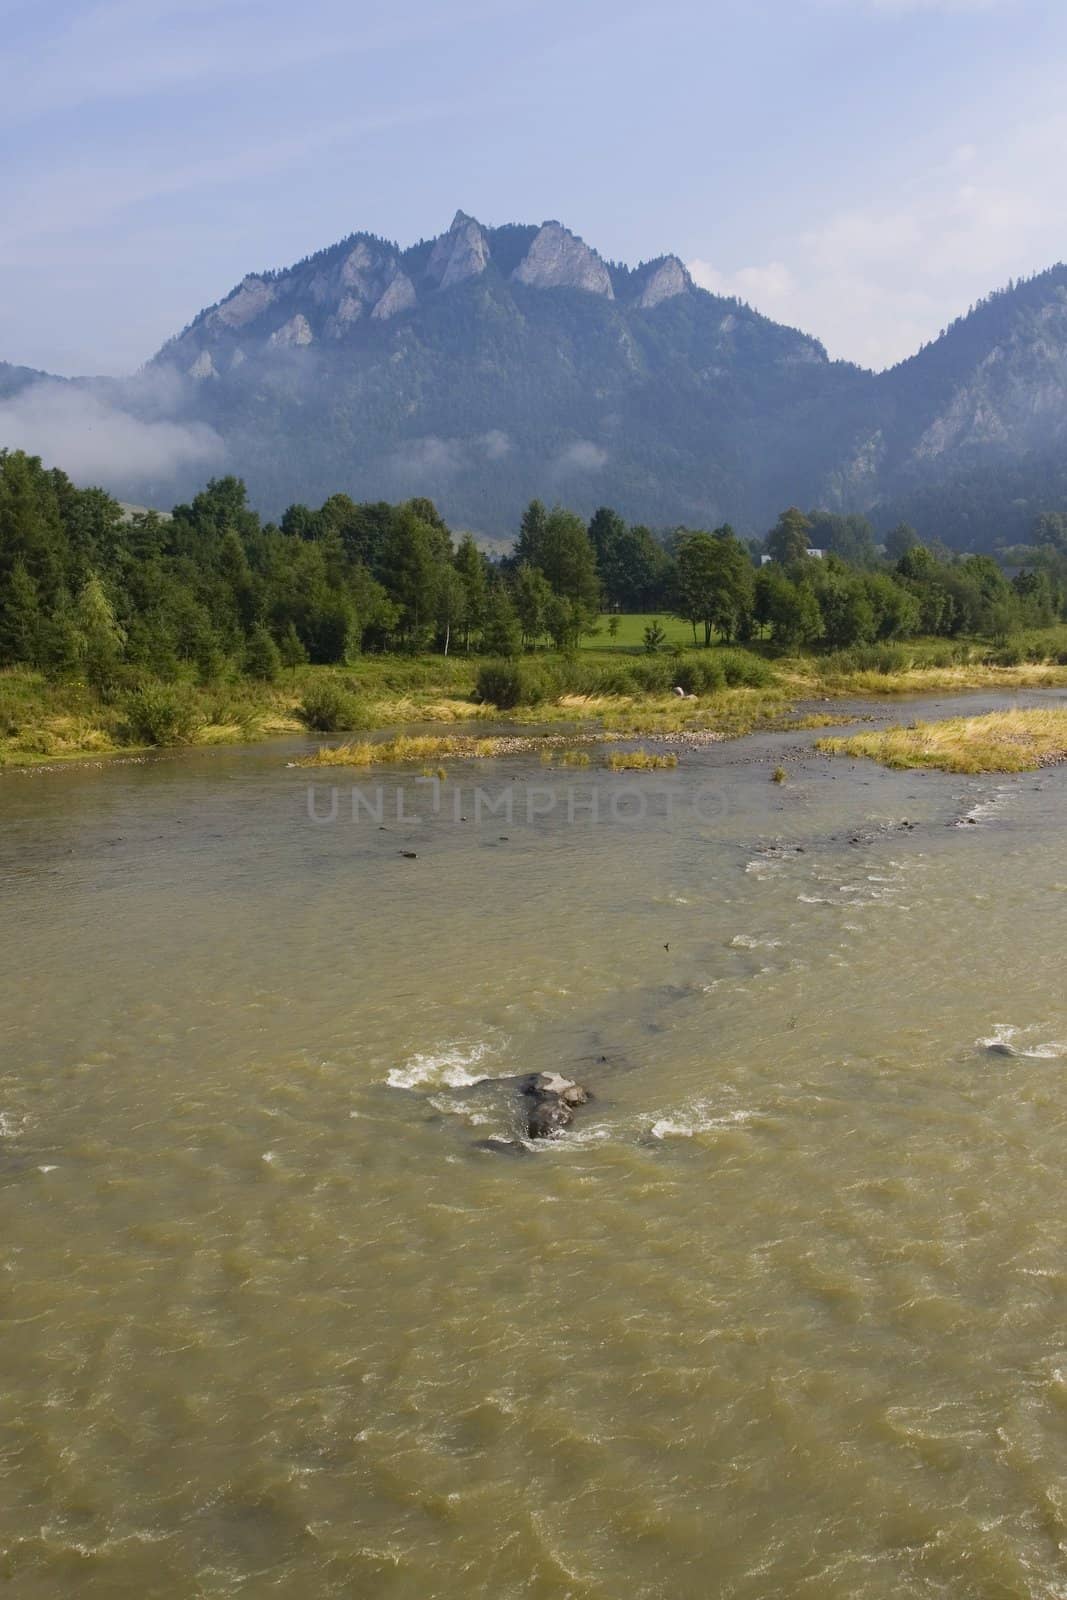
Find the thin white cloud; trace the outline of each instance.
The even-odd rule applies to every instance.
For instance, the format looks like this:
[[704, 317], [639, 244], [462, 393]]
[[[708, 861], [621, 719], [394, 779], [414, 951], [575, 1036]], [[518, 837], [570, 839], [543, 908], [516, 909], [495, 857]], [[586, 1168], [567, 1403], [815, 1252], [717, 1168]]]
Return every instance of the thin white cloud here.
[[50, 236], [73, 237], [79, 228], [92, 227], [141, 203], [248, 181], [299, 167], [316, 153], [354, 142], [362, 136], [426, 122], [449, 114], [455, 103], [429, 102], [392, 111], [333, 120], [269, 139], [254, 137], [224, 152], [169, 165], [160, 164], [152, 152], [130, 148], [121, 159], [94, 167], [90, 175], [79, 161], [43, 172], [32, 172], [8, 187], [3, 203], [7, 216], [0, 242], [0, 265], [24, 263], [27, 245]]
[[770, 315], [776, 315], [788, 307], [796, 294], [797, 286], [788, 267], [783, 262], [773, 261], [764, 266], [744, 267], [731, 272], [720, 271], [710, 262], [697, 258], [687, 263], [690, 273], [699, 285], [718, 295], [737, 298], [747, 302]]
[[402, 49], [532, 4], [532, 0], [477, 0], [432, 12], [350, 6], [346, 0], [309, 0], [301, 7], [265, 0], [103, 0], [52, 26], [41, 45], [10, 74], [0, 106], [0, 123], [14, 123], [32, 116], [103, 101], [120, 101], [192, 90], [199, 92], [230, 80], [251, 80], [275, 73], [292, 74], [315, 63], [379, 51]]
[[577, 472], [583, 473], [600, 471], [608, 462], [608, 452], [593, 441], [579, 440], [564, 448], [553, 462], [552, 471], [558, 475], [567, 475]]
[[1061, 220], [1067, 209], [1067, 175], [1061, 158], [1067, 135], [1067, 116], [1057, 115], [1024, 126], [994, 147], [959, 146], [884, 201], [841, 209], [807, 230], [776, 242], [776, 258], [764, 263], [724, 266], [699, 258], [688, 263], [696, 281], [716, 293], [737, 296], [769, 315], [820, 337], [832, 354], [875, 367], [890, 365], [909, 355], [980, 298], [1009, 279], [1049, 266], [1066, 254]]
[[478, 442], [487, 460], [492, 461], [498, 461], [505, 458], [510, 454], [512, 446], [509, 435], [505, 431], [498, 429], [492, 429], [485, 433]]

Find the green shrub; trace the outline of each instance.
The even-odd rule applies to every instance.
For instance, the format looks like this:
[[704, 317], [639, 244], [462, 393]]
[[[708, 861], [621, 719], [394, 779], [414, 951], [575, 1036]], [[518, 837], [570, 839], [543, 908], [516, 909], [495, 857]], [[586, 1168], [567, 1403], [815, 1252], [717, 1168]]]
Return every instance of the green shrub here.
[[219, 689], [201, 696], [205, 724], [223, 727], [236, 727], [241, 737], [250, 737], [258, 727], [255, 704], [241, 698], [238, 693]]
[[585, 676], [584, 683], [574, 692], [604, 695], [631, 695], [635, 688], [635, 680], [632, 670], [628, 665], [612, 664], [613, 665], [598, 666], [594, 674]]
[[672, 656], [671, 660], [661, 657], [644, 657], [633, 660], [629, 665], [629, 674], [635, 689], [652, 694], [669, 692], [677, 680], [677, 658]]
[[885, 643], [858, 646], [834, 652], [824, 657], [820, 665], [820, 673], [825, 679], [857, 673], [876, 673], [887, 676], [908, 670], [914, 663], [911, 652], [899, 644]]
[[335, 679], [325, 678], [308, 685], [296, 713], [309, 729], [321, 732], [337, 732], [358, 730], [371, 726], [372, 719], [364, 702]]
[[187, 685], [161, 683], [150, 680], [142, 683], [127, 695], [123, 708], [127, 734], [131, 742], [156, 746], [170, 746], [191, 742], [200, 724], [196, 700]]
[[929, 646], [923, 652], [921, 664], [928, 667], [946, 668], [959, 664], [959, 649], [946, 641]]
[[775, 674], [769, 664], [760, 657], [744, 650], [722, 650], [717, 654], [728, 687], [765, 687], [774, 682]]
[[705, 655], [692, 656], [677, 664], [674, 673], [674, 684], [689, 694], [707, 694], [723, 688], [727, 680], [720, 656], [709, 652]]
[[480, 700], [504, 710], [523, 705], [536, 705], [546, 697], [546, 684], [542, 674], [528, 663], [514, 660], [498, 660], [484, 663], [479, 667], [475, 689]]
[[144, 668], [127, 663], [119, 663], [110, 669], [106, 676], [94, 685], [102, 702], [108, 706], [123, 705], [131, 695], [138, 693], [145, 682]]

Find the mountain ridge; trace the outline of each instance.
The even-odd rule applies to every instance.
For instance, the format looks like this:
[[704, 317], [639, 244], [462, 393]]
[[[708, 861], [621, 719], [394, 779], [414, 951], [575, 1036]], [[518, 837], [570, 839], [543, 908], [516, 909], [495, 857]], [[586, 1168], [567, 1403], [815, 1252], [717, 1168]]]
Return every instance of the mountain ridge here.
[[[562, 499], [585, 511], [608, 499], [631, 518], [659, 526], [730, 521], [746, 532], [761, 532], [788, 502], [867, 513], [886, 525], [910, 506], [939, 519], [938, 535], [985, 544], [1018, 537], [1033, 495], [1061, 494], [1054, 458], [1067, 440], [1067, 268], [1061, 264], [995, 292], [906, 360], [880, 374], [828, 356], [820, 340], [696, 284], [678, 255], [664, 254], [633, 267], [608, 260], [559, 220], [488, 227], [461, 209], [444, 233], [405, 247], [369, 232], [355, 232], [287, 267], [250, 274], [163, 345], [131, 381], [72, 380], [136, 413], [159, 418], [163, 391], [173, 422], [214, 430], [226, 469], [246, 477], [254, 501], [272, 515], [294, 500], [317, 501], [340, 489], [366, 500], [430, 494], [453, 522], [496, 534], [514, 526], [523, 503], [534, 496]], [[131, 474], [108, 483], [135, 500], [189, 492], [199, 480], [190, 461], [165, 480]], [[0, 399], [42, 379], [0, 364]], [[976, 513], [978, 481], [986, 510]]]

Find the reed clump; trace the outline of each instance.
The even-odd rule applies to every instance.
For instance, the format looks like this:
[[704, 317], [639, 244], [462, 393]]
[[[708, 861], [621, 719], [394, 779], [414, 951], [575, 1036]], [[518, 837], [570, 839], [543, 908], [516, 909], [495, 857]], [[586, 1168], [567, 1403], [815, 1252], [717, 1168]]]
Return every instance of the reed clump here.
[[591, 763], [591, 756], [585, 751], [570, 749], [559, 750], [549, 747], [541, 749], [540, 758], [541, 764], [548, 767], [555, 766], [566, 768], [588, 768]]
[[643, 749], [630, 752], [614, 752], [608, 757], [607, 764], [611, 771], [646, 771], [675, 769], [678, 765], [678, 757], [676, 753], [655, 754]]

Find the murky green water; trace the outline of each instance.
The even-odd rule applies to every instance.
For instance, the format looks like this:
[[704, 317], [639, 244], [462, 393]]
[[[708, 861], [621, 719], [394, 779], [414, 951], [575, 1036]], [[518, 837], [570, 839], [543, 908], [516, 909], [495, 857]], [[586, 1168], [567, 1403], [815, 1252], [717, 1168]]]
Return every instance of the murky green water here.
[[[546, 771], [528, 757], [453, 770], [436, 819], [399, 825], [388, 773], [383, 827], [352, 808], [344, 773], [336, 823], [308, 821], [306, 778], [279, 747], [0, 779], [4, 1036], [0, 1067], [0, 1581], [18, 1598], [252, 1596], [577, 1600], [1067, 1596], [1067, 1267], [1063, 1172], [1067, 1127], [1067, 771], [978, 781], [797, 758], [782, 789], [768, 775], [794, 735], [692, 753], [676, 773], [635, 779]], [[596, 1092], [569, 1139], [529, 1154], [490, 1154], [479, 1141], [514, 1131], [511, 1092], [478, 1079], [560, 1067]], [[407, 811], [430, 811], [432, 790], [401, 777]], [[638, 819], [621, 786], [655, 793]], [[502, 809], [476, 820], [475, 783]]]

